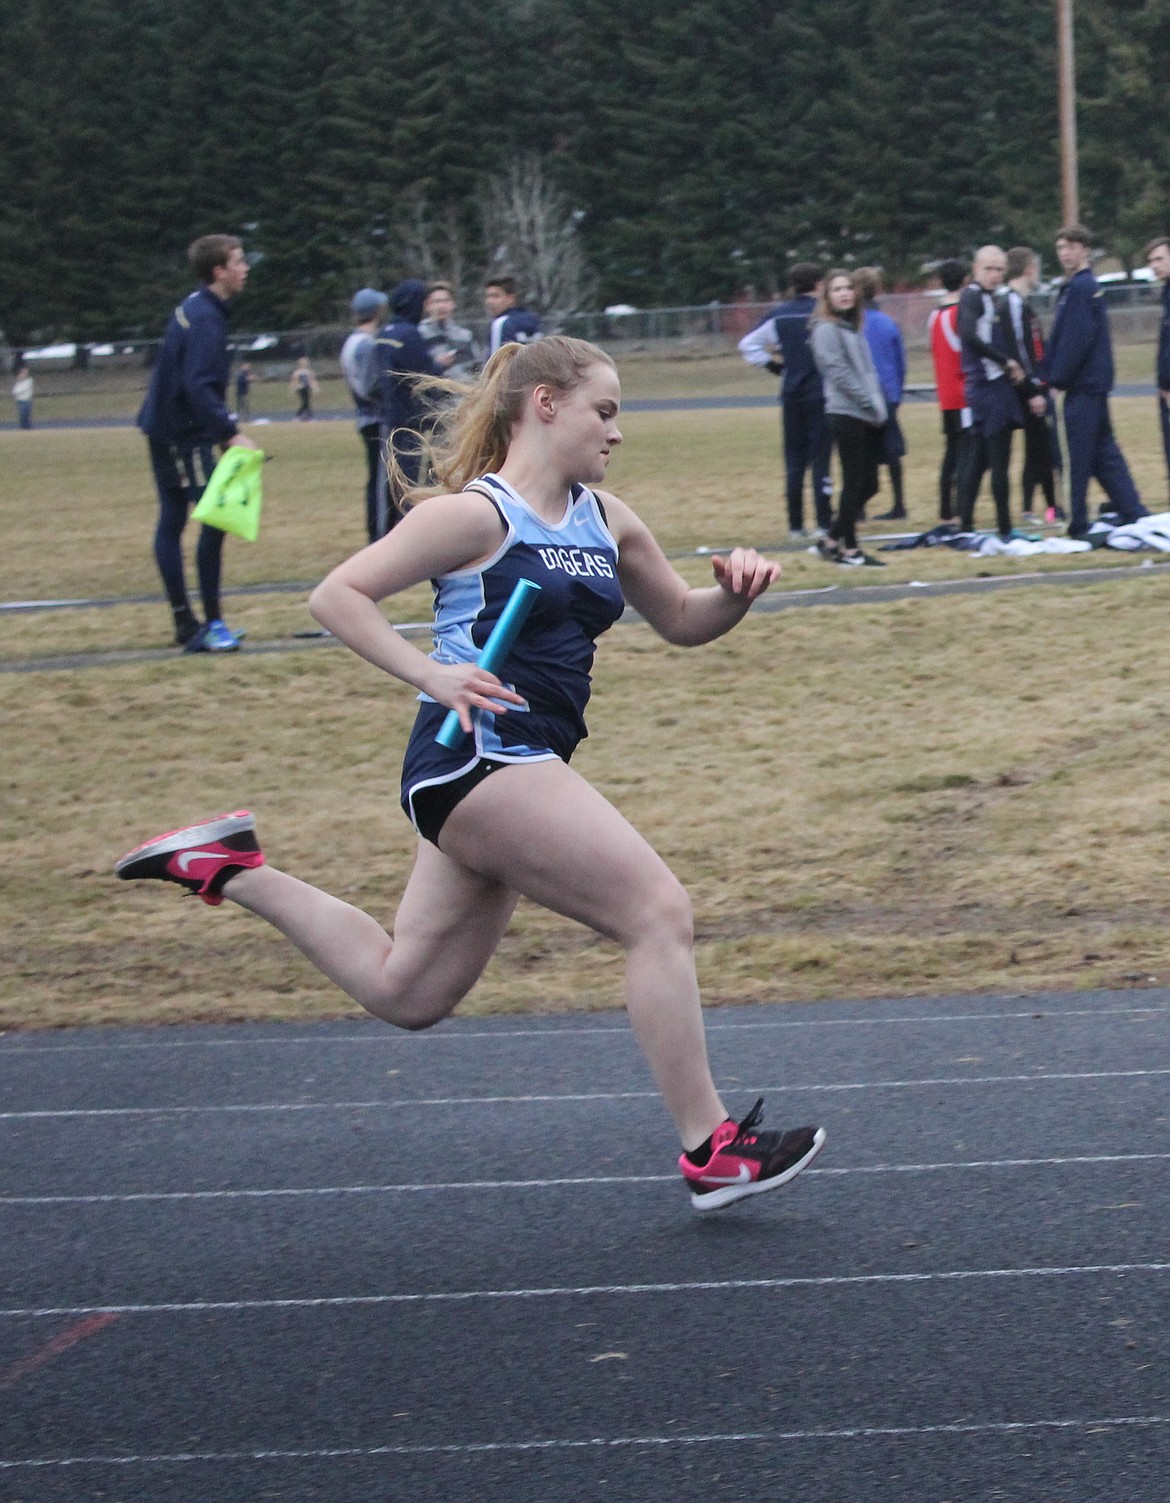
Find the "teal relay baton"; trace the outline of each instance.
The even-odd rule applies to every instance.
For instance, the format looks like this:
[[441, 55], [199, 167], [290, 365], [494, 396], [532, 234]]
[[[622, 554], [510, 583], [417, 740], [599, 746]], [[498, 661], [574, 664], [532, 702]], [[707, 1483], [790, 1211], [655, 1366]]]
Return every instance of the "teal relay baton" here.
[[[496, 675], [507, 657], [540, 592], [540, 586], [526, 579], [520, 579], [514, 588], [478, 659], [478, 667]], [[463, 731], [457, 711], [450, 710], [435, 740], [449, 750], [457, 750], [467, 733]]]

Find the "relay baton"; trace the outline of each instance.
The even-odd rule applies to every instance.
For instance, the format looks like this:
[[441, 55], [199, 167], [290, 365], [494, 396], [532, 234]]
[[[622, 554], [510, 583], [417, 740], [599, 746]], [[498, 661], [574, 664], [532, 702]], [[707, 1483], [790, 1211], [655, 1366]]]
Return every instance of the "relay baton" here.
[[[478, 667], [495, 675], [504, 663], [540, 591], [540, 586], [526, 579], [517, 582], [478, 659]], [[457, 710], [450, 710], [435, 740], [449, 750], [457, 750], [467, 733], [462, 728]]]

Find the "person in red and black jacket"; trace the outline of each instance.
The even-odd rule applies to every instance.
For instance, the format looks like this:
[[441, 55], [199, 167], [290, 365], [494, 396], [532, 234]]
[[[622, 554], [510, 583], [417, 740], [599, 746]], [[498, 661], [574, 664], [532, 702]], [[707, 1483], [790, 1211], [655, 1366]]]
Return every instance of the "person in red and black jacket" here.
[[956, 259], [946, 259], [936, 268], [945, 294], [931, 314], [927, 325], [935, 375], [937, 399], [941, 414], [944, 449], [939, 475], [940, 521], [947, 522], [955, 519], [955, 489], [964, 430], [963, 411], [966, 405], [961, 360], [961, 344], [957, 329], [958, 297], [968, 274], [964, 263]]
[[1014, 247], [1007, 252], [1007, 290], [1005, 296], [1010, 334], [1014, 343], [1014, 353], [1028, 380], [1016, 388], [1021, 400], [1024, 429], [1024, 460], [1021, 483], [1024, 520], [1031, 520], [1033, 496], [1038, 485], [1044, 494], [1047, 521], [1064, 520], [1064, 512], [1057, 499], [1055, 476], [1061, 469], [1060, 447], [1055, 428], [1055, 405], [1047, 382], [1042, 375], [1044, 367], [1044, 344], [1038, 319], [1028, 300], [1039, 280], [1038, 257], [1030, 247]]

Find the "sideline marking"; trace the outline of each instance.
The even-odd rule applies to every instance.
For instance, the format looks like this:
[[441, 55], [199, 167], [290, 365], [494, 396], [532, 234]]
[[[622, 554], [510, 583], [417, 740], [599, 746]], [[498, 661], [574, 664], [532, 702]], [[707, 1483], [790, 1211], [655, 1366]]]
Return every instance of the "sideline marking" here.
[[617, 1285], [565, 1286], [365, 1295], [274, 1298], [243, 1300], [159, 1302], [154, 1304], [86, 1305], [74, 1307], [26, 1307], [0, 1308], [0, 1318], [25, 1319], [87, 1316], [97, 1314], [132, 1315], [230, 1313], [295, 1309], [320, 1309], [573, 1298], [715, 1292], [795, 1290], [877, 1285], [903, 1285], [970, 1281], [1161, 1273], [1170, 1272], [1169, 1262], [936, 1271], [916, 1273], [808, 1276]]
[[289, 1461], [435, 1455], [460, 1455], [594, 1449], [605, 1450], [750, 1443], [776, 1444], [841, 1440], [892, 1439], [956, 1435], [999, 1435], [1045, 1431], [1096, 1431], [1170, 1425], [1170, 1416], [1155, 1415], [1094, 1418], [1047, 1419], [1009, 1422], [978, 1422], [896, 1427], [865, 1427], [677, 1435], [658, 1435], [436, 1444], [408, 1444], [318, 1449], [77, 1456], [0, 1460], [0, 1469], [195, 1463], [222, 1463], [244, 1461]]
[[[242, 1104], [147, 1106], [107, 1108], [47, 1109], [0, 1112], [0, 1121], [157, 1115], [162, 1116], [224, 1113], [303, 1112], [329, 1110], [388, 1110], [425, 1107], [450, 1107], [516, 1104], [521, 1105], [661, 1099], [656, 1091], [611, 1092], [489, 1096]], [[889, 1089], [932, 1088], [958, 1086], [1153, 1078], [1170, 1075], [1169, 1067], [1156, 1069], [1052, 1073], [981, 1077], [944, 1077], [908, 1080], [793, 1085], [789, 1084], [752, 1087], [758, 1094], [773, 1095], [809, 1092], [834, 1093]]]
[[116, 1313], [108, 1312], [90, 1316], [76, 1322], [52, 1338], [38, 1349], [0, 1372], [0, 1390], [14, 1386], [19, 1381], [88, 1337], [95, 1334], [120, 1318]]
[[[129, 1042], [105, 1042], [56, 1044], [5, 1044], [0, 1036], [0, 1063], [11, 1057], [28, 1057], [70, 1052], [98, 1053], [143, 1050], [303, 1045], [307, 1046], [397, 1044], [416, 1049], [431, 1043], [458, 1041], [503, 1041], [518, 1038], [554, 1039], [569, 1036], [615, 1036], [633, 1038], [628, 1025], [581, 1026], [474, 1031], [457, 1028], [428, 1030], [420, 1034], [407, 1034], [389, 1029], [376, 1030], [371, 1023], [369, 1033], [285, 1037], [148, 1040]], [[1170, 1013], [1170, 1006], [1148, 1006], [1104, 1009], [1051, 1010], [993, 1013], [814, 1019], [704, 1023], [706, 1033], [834, 1027], [901, 1025], [1018, 1020], [1041, 1021], [1088, 1017], [1104, 1019], [1123, 1016], [1160, 1016]]]
[[[393, 1184], [364, 1184], [304, 1187], [108, 1193], [27, 1196], [0, 1195], [0, 1205], [27, 1206], [343, 1196], [350, 1195], [407, 1194], [586, 1187], [620, 1185], [678, 1184], [676, 1174], [565, 1177], [544, 1179]], [[1051, 1167], [1149, 1162], [1170, 1159], [1170, 1152], [942, 1162], [916, 1164], [810, 1168], [802, 1177], [846, 1177], [856, 1175], [913, 1174], [1005, 1168]]]

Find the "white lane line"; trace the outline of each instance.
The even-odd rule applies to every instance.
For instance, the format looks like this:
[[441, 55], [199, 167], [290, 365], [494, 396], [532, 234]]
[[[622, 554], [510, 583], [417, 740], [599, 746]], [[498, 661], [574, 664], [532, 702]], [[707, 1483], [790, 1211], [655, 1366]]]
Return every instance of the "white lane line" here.
[[[333, 1185], [329, 1186], [78, 1194], [74, 1195], [0, 1195], [0, 1206], [39, 1206], [326, 1197], [529, 1190], [663, 1184], [679, 1185], [678, 1174], [591, 1176], [520, 1180], [484, 1180], [434, 1183]], [[1006, 1169], [1127, 1164], [1170, 1160], [1170, 1151], [1116, 1155], [1089, 1155], [866, 1166], [810, 1168], [802, 1176], [835, 1178], [859, 1175], [920, 1174]]]
[[[251, 1038], [181, 1039], [162, 1038], [130, 1042], [108, 1042], [49, 1044], [4, 1043], [0, 1036], [0, 1064], [6, 1059], [75, 1052], [104, 1053], [152, 1050], [305, 1046], [319, 1048], [334, 1045], [361, 1045], [392, 1044], [414, 1049], [441, 1042], [483, 1041], [504, 1042], [514, 1039], [554, 1040], [566, 1036], [631, 1036], [625, 1024], [475, 1031], [442, 1027], [419, 1034], [408, 1034], [389, 1028], [354, 1034]], [[725, 1022], [705, 1021], [706, 1033], [760, 1031], [998, 1021], [1057, 1021], [1067, 1018], [1107, 1018], [1135, 1016], [1164, 1016], [1170, 1013], [1170, 1007], [1148, 1006], [1103, 1009], [1050, 1010], [1039, 999], [1036, 1006], [1028, 1011], [968, 1014], [874, 1016], [843, 1018]]]
[[[281, 1103], [205, 1104], [103, 1108], [46, 1109], [0, 1112], [0, 1122], [44, 1119], [244, 1113], [269, 1113], [358, 1110], [393, 1110], [438, 1107], [556, 1104], [660, 1099], [655, 1091], [577, 1093], [325, 1101]], [[838, 1093], [877, 1090], [1154, 1078], [1170, 1075], [1170, 1068], [1077, 1072], [1039, 1072], [1017, 1075], [949, 1077], [838, 1083], [778, 1084], [739, 1088], [746, 1094]]]
[[270, 1298], [265, 1299], [85, 1305], [69, 1307], [0, 1307], [0, 1318], [20, 1319], [78, 1317], [94, 1314], [135, 1315], [232, 1313], [295, 1309], [316, 1310], [497, 1301], [739, 1292], [930, 1284], [994, 1280], [1113, 1276], [1170, 1272], [1170, 1262], [933, 1271], [917, 1273], [811, 1276], [619, 1285], [565, 1286], [369, 1295]]
[[449, 1443], [388, 1444], [383, 1446], [248, 1450], [0, 1459], [0, 1470], [84, 1466], [116, 1466], [273, 1461], [320, 1461], [336, 1459], [446, 1455], [462, 1456], [479, 1454], [632, 1449], [753, 1443], [782, 1444], [880, 1439], [906, 1440], [939, 1436], [993, 1436], [1050, 1431], [1092, 1434], [1127, 1429], [1170, 1425], [1170, 1415], [1064, 1418], [1020, 1421], [948, 1423], [914, 1426], [884, 1426], [764, 1431]]

